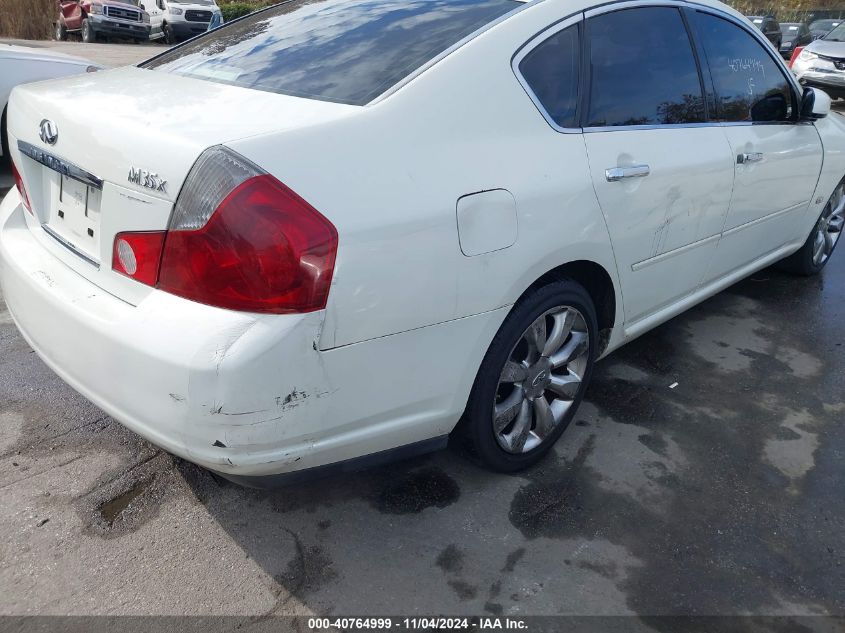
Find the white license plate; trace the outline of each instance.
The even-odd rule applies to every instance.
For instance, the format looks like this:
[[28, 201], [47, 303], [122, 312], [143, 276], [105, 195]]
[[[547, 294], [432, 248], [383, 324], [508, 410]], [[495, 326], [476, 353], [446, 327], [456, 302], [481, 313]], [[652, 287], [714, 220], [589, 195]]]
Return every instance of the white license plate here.
[[69, 177], [52, 172], [54, 176], [53, 198], [48, 225], [51, 230], [65, 240], [70, 246], [98, 262], [100, 253], [99, 243], [101, 191]]

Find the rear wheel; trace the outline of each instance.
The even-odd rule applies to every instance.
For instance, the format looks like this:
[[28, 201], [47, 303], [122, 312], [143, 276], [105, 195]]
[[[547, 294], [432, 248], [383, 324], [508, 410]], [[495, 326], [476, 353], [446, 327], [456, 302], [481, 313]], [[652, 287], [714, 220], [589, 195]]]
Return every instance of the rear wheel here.
[[817, 222], [801, 249], [780, 263], [780, 267], [797, 274], [808, 276], [818, 274], [826, 265], [833, 253], [842, 233], [845, 222], [845, 179], [839, 183], [822, 211]]
[[0, 116], [0, 149], [2, 149], [2, 157], [0, 157], [0, 167], [7, 168], [11, 162], [11, 157], [8, 144], [7, 127], [7, 108], [5, 108]]
[[81, 30], [81, 34], [83, 42], [88, 43], [94, 43], [96, 40], [96, 35], [94, 29], [92, 28], [88, 18], [82, 19]]
[[533, 291], [519, 302], [497, 333], [481, 365], [459, 430], [471, 451], [486, 467], [503, 472], [515, 472], [538, 462], [557, 440], [571, 421], [582, 399], [591, 375], [596, 347], [597, 322], [595, 308], [589, 295], [580, 284], [564, 279]]
[[54, 36], [56, 41], [66, 41], [67, 37], [67, 30], [65, 25], [60, 20], [56, 22]]

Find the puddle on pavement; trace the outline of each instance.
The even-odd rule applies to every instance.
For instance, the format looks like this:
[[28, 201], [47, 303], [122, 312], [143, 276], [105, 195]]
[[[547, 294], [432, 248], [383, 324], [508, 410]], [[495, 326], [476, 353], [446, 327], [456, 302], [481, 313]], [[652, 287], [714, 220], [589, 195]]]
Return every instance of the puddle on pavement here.
[[114, 498], [102, 504], [99, 509], [102, 518], [110, 528], [114, 523], [130, 505], [132, 501], [141, 495], [154, 482], [154, 477], [136, 482], [130, 489]]

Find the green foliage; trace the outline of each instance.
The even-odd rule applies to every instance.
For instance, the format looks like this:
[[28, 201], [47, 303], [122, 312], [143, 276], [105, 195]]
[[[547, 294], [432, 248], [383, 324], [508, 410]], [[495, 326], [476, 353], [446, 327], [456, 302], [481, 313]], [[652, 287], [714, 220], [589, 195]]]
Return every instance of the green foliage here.
[[236, 2], [218, 2], [221, 9], [224, 20], [228, 22], [248, 14], [258, 9], [274, 3], [275, 2], [251, 2], [240, 1]]

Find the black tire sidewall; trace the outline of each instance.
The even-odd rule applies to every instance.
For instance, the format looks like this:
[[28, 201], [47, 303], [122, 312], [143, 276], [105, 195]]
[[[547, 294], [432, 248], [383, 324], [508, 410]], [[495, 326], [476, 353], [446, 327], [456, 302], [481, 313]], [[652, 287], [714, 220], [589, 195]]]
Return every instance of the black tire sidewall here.
[[837, 241], [827, 259], [820, 264], [816, 264], [813, 260], [813, 253], [815, 242], [815, 238], [817, 233], [825, 211], [823, 210], [819, 217], [810, 234], [801, 249], [796, 254], [798, 258], [796, 270], [802, 274], [809, 276], [819, 274], [831, 259], [839, 242]]
[[8, 145], [7, 124], [7, 106], [0, 113], [0, 151], [2, 151], [2, 156], [0, 156], [0, 166], [5, 168], [11, 165], [11, 159], [10, 150]]
[[[570, 423], [580, 405], [592, 374], [598, 342], [598, 328], [595, 308], [589, 295], [583, 287], [571, 280], [562, 280], [542, 287], [526, 295], [514, 308], [503, 323], [486, 354], [476, 377], [462, 424], [462, 431], [475, 455], [488, 467], [503, 472], [515, 472], [536, 463], [554, 444]], [[573, 307], [581, 313], [587, 323], [589, 331], [590, 354], [580, 390], [564, 418], [558, 426], [540, 445], [528, 452], [517, 455], [506, 452], [499, 445], [492, 429], [492, 410], [499, 378], [504, 364], [515, 344], [532, 322], [541, 314], [551, 309], [563, 305]]]
[[96, 41], [96, 35], [93, 30], [87, 18], [82, 21], [81, 35], [83, 42], [88, 43], [92, 43]]

